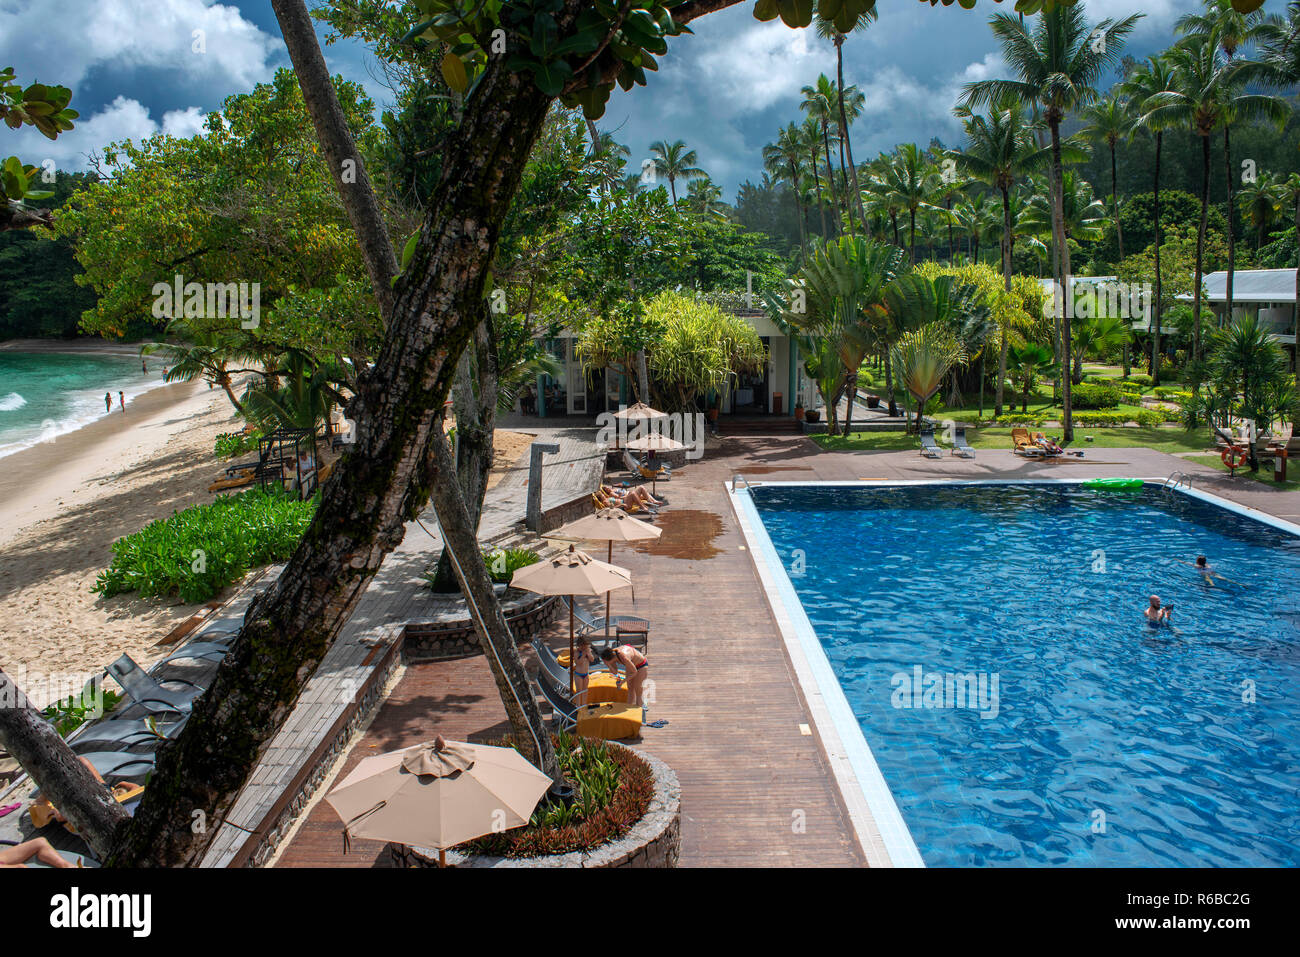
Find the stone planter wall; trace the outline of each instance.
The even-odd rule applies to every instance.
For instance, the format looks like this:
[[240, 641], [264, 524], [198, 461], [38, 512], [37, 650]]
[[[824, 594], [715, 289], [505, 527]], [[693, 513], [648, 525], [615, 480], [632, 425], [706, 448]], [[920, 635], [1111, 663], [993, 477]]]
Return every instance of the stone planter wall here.
[[[407, 661], [442, 660], [480, 655], [482, 651], [467, 609], [463, 620], [428, 622], [412, 621], [405, 625], [403, 640], [403, 653]], [[503, 609], [508, 624], [517, 641], [522, 643], [541, 633], [547, 624], [556, 619], [564, 608], [563, 601], [553, 596], [544, 596], [518, 591], [514, 599], [503, 602]]]
[[[670, 767], [644, 751], [635, 753], [650, 767], [654, 780], [654, 792], [645, 815], [623, 838], [592, 850], [547, 857], [513, 859], [475, 855], [467, 856], [455, 851], [446, 852], [447, 861], [450, 866], [480, 868], [656, 868], [677, 867], [680, 847], [680, 786], [675, 774]], [[438, 853], [434, 851], [390, 844], [389, 850], [392, 863], [398, 867], [438, 867]], [[614, 742], [605, 742], [611, 748], [624, 747]]]

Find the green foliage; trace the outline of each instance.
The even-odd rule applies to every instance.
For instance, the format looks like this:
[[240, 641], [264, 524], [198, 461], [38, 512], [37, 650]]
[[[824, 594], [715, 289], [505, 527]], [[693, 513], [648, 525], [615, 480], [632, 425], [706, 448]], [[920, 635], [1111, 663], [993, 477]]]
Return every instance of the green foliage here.
[[758, 371], [766, 360], [766, 349], [752, 326], [743, 319], [700, 300], [671, 291], [665, 291], [645, 306], [645, 323], [661, 331], [647, 349], [647, 360], [653, 387], [659, 396], [660, 407], [667, 411], [692, 411], [698, 400], [710, 391], [721, 391], [738, 373]]
[[143, 598], [176, 594], [184, 604], [205, 601], [246, 574], [251, 568], [289, 559], [316, 511], [317, 499], [301, 501], [288, 495], [254, 489], [238, 495], [220, 496], [211, 504], [194, 506], [146, 525], [143, 529], [113, 542], [113, 560], [90, 589], [106, 598], [136, 590]]
[[[567, 807], [542, 801], [535, 810], [527, 825], [481, 838], [461, 846], [466, 852], [517, 858], [523, 858], [590, 850], [623, 836], [648, 811], [654, 790], [653, 777], [647, 764], [631, 750], [611, 747], [602, 741], [562, 733], [553, 738], [561, 773], [576, 791], [574, 803]], [[490, 743], [500, 746], [514, 746], [510, 739]]]
[[1100, 384], [1081, 383], [1072, 388], [1072, 407], [1077, 410], [1112, 409], [1119, 407], [1121, 397], [1120, 390], [1115, 386]]
[[65, 738], [73, 731], [87, 721], [111, 712], [122, 696], [116, 692], [103, 688], [102, 684], [98, 684], [94, 690], [96, 697], [92, 700], [86, 700], [90, 695], [75, 696], [55, 702], [41, 712], [42, 716], [53, 725], [56, 731]]
[[214, 445], [214, 455], [220, 459], [229, 459], [258, 449], [262, 434], [259, 430], [248, 433], [241, 432], [235, 433], [221, 433], [217, 435]]
[[1141, 387], [1144, 389], [1149, 388], [1152, 384], [1153, 380], [1151, 376], [1144, 374], [1132, 374], [1127, 377], [1127, 382]]
[[[14, 67], [0, 68], [0, 121], [13, 130], [31, 124], [51, 141], [74, 127], [73, 121], [80, 114], [68, 106], [72, 93], [67, 87], [34, 83], [24, 87], [17, 81]], [[15, 155], [0, 160], [0, 229], [8, 228], [14, 222], [17, 226], [32, 225], [41, 220], [34, 217], [19, 221], [16, 215], [25, 202], [46, 199], [53, 195], [52, 191], [32, 188], [45, 175], [36, 167], [25, 164]]]
[[[1116, 412], [1102, 411], [1079, 411], [1074, 416], [1075, 426], [1092, 427], [1121, 427], [1133, 423], [1144, 428], [1155, 428], [1172, 419], [1156, 410], [1137, 410]], [[1051, 412], [1044, 414], [1032, 414], [1011, 412], [997, 417], [993, 420], [996, 425], [1025, 426], [1041, 427], [1051, 421], [1060, 421], [1061, 412]]]

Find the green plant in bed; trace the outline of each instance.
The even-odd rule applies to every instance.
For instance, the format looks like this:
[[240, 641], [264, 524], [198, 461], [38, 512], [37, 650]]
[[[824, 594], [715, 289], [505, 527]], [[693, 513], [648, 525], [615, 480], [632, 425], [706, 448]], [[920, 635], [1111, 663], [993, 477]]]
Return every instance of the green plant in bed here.
[[241, 494], [218, 497], [213, 503], [192, 507], [146, 525], [142, 530], [114, 541], [112, 563], [98, 577], [91, 590], [107, 598], [133, 590], [143, 597], [177, 595], [183, 603], [197, 603], [208, 599], [255, 567], [289, 559], [310, 522], [316, 509], [316, 498], [302, 501], [283, 493], [252, 489]]
[[262, 434], [259, 430], [251, 433], [222, 433], [217, 435], [214, 445], [214, 455], [220, 459], [229, 459], [250, 452], [258, 450]]

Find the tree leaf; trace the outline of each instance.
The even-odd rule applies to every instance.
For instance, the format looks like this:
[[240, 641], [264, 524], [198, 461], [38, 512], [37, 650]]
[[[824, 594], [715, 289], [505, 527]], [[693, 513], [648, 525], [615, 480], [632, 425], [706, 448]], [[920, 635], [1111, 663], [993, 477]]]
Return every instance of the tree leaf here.
[[452, 53], [448, 53], [442, 58], [440, 66], [443, 77], [450, 88], [460, 93], [464, 93], [468, 87], [468, 75], [464, 64], [460, 57]]

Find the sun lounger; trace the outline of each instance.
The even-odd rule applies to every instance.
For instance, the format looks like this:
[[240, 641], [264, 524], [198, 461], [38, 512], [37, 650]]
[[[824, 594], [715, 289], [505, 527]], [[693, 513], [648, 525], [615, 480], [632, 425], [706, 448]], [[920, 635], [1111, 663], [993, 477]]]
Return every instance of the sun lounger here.
[[975, 450], [969, 445], [966, 435], [966, 426], [959, 425], [954, 427], [954, 447], [951, 453], [966, 458], [975, 458]]
[[69, 739], [70, 746], [76, 751], [92, 746], [103, 751], [104, 745], [115, 744], [125, 748], [162, 741], [175, 735], [185, 723], [185, 719], [169, 723], [153, 722], [153, 727], [144, 719], [119, 719], [99, 721], [86, 725]]
[[1030, 437], [1028, 430], [1024, 428], [1012, 428], [1013, 453], [1029, 457], [1042, 457], [1046, 455], [1046, 450], [1037, 445]]
[[921, 454], [929, 458], [933, 458], [937, 459], [942, 457], [942, 451], [936, 443], [933, 429], [927, 429], [920, 432], [921, 450]]
[[156, 758], [153, 753], [137, 753], [121, 751], [108, 751], [104, 752], [87, 752], [79, 755], [83, 760], [88, 761], [103, 778], [109, 783], [126, 778], [142, 776], [153, 769]]
[[671, 467], [666, 464], [661, 464], [657, 470], [649, 468], [635, 459], [629, 451], [625, 449], [624, 454], [625, 465], [632, 474], [648, 480], [667, 481], [671, 478]]
[[204, 661], [221, 661], [230, 650], [228, 642], [217, 641], [215, 642], [191, 642], [172, 654], [160, 660], [154, 667], [177, 660], [192, 659]]
[[582, 737], [616, 740], [639, 737], [643, 712], [640, 706], [621, 703], [605, 703], [578, 707], [563, 691], [563, 687], [553, 682], [545, 672], [539, 672], [537, 686], [552, 710], [555, 723], [559, 729], [573, 732]]
[[191, 709], [193, 700], [206, 690], [182, 679], [166, 679], [186, 686], [177, 690], [169, 690], [149, 675], [127, 654], [123, 654], [118, 660], [108, 667], [107, 673], [115, 679], [131, 700], [153, 714], [187, 714]]

